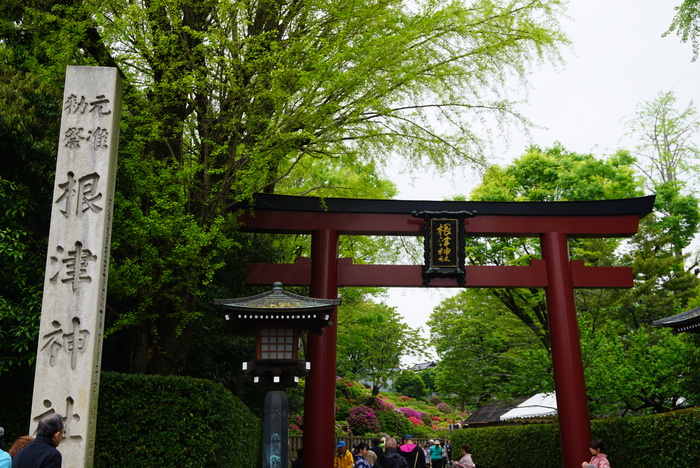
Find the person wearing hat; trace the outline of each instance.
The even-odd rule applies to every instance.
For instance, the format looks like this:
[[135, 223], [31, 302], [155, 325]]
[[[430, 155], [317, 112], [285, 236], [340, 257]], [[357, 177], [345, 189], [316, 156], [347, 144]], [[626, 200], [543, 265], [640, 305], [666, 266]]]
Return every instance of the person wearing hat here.
[[429, 452], [430, 452], [431, 468], [442, 468], [443, 464], [442, 462], [443, 456], [443, 450], [441, 446], [441, 440], [435, 440], [433, 445], [431, 446]]
[[337, 447], [337, 452], [334, 458], [334, 468], [352, 468], [354, 464], [354, 458], [350, 451], [347, 450], [347, 446], [345, 441], [339, 441]]
[[402, 440], [403, 442], [399, 449], [399, 453], [406, 459], [409, 468], [426, 468], [425, 457], [425, 453], [419, 446], [415, 444], [414, 437], [408, 434], [403, 436]]

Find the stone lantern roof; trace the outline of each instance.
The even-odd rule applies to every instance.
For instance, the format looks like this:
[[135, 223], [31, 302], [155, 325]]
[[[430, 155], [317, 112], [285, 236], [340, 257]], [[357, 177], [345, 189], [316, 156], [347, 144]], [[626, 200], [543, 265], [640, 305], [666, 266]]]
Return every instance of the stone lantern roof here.
[[320, 334], [323, 327], [331, 325], [330, 318], [333, 308], [341, 303], [340, 299], [325, 299], [306, 297], [285, 291], [280, 282], [275, 282], [271, 291], [249, 297], [229, 299], [218, 299], [214, 301], [219, 308], [227, 312], [225, 316], [227, 320], [234, 322], [241, 328], [253, 328], [263, 326], [290, 326], [301, 329], [305, 329]]

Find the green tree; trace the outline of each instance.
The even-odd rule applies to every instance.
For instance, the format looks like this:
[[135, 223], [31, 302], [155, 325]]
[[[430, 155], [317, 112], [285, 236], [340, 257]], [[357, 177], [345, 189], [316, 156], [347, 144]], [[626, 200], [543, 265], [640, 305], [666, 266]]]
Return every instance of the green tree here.
[[111, 333], [126, 329], [131, 332], [132, 371], [180, 373], [188, 357], [194, 322], [204, 313], [216, 272], [244, 244], [234, 241], [235, 203], [257, 192], [309, 193], [314, 185], [281, 184], [282, 179], [300, 177], [307, 162], [333, 160], [347, 167], [365, 167], [364, 180], [376, 179], [371, 162], [401, 155], [416, 166], [479, 161], [478, 131], [472, 123], [479, 119], [519, 117], [503, 94], [511, 76], [526, 78], [530, 63], [557, 58], [557, 47], [565, 41], [556, 22], [562, 6], [558, 0], [508, 1], [476, 0], [468, 4], [449, 2], [355, 2], [335, 1], [187, 0], [36, 2], [29, 4], [11, 0], [0, 12], [0, 47], [18, 43], [34, 62], [34, 73], [58, 77], [67, 64], [117, 66], [126, 80], [109, 297]]
[[696, 405], [700, 394], [697, 387], [691, 387], [697, 380], [698, 349], [687, 334], [672, 335], [668, 330], [661, 330], [646, 326], [621, 334], [615, 325], [592, 333], [592, 328], [582, 323], [582, 348], [588, 395], [592, 414], [599, 416], [645, 412], [666, 412], [688, 405]]
[[539, 338], [504, 305], [495, 300], [487, 290], [464, 290], [455, 296], [444, 301], [434, 310], [429, 321], [431, 332], [431, 341], [440, 359], [435, 370], [435, 384], [440, 395], [462, 406], [477, 407], [493, 398], [507, 398], [529, 393], [533, 388], [542, 388], [542, 382], [548, 379], [551, 363], [545, 359], [543, 365], [534, 366], [534, 350], [540, 349], [543, 355], [548, 355], [539, 344]]
[[376, 396], [399, 371], [401, 357], [419, 353], [424, 344], [418, 332], [402, 322], [401, 318], [395, 309], [384, 304], [371, 301], [361, 294], [353, 296], [351, 290], [343, 294], [343, 301], [338, 311], [338, 339], [337, 362], [339, 375], [368, 380], [372, 387], [372, 395]]
[[436, 391], [435, 380], [435, 367], [431, 368], [428, 368], [418, 373], [423, 381], [425, 386], [428, 393], [429, 394]]
[[409, 370], [403, 370], [394, 378], [393, 386], [397, 393], [416, 399], [423, 399], [426, 395], [426, 386], [419, 374]]
[[633, 330], [646, 325], [650, 325], [655, 320], [688, 310], [693, 299], [697, 294], [700, 283], [695, 272], [690, 271], [685, 265], [687, 255], [682, 251], [692, 240], [700, 220], [697, 201], [694, 197], [680, 194], [675, 186], [664, 185], [659, 187], [654, 212], [641, 221], [639, 232], [629, 241], [628, 248], [621, 257], [620, 262], [632, 267], [635, 278], [635, 288], [610, 293], [616, 297], [615, 306], [609, 308], [617, 319], [623, 321]]
[[[505, 168], [494, 166], [486, 172], [481, 184], [472, 192], [472, 199], [484, 201], [565, 201], [623, 198], [640, 195], [639, 180], [632, 165], [634, 160], [627, 152], [621, 151], [602, 161], [591, 156], [567, 152], [561, 145], [557, 145], [544, 151], [534, 145], [521, 157]], [[531, 259], [541, 258], [538, 238], [475, 238], [467, 242], [467, 257], [470, 262], [480, 265], [528, 265]], [[550, 349], [549, 331], [544, 290], [518, 288], [514, 289], [489, 289], [490, 296], [504, 305], [534, 333], [546, 350]], [[571, 258], [584, 260], [587, 265], [610, 266], [614, 263], [616, 249], [621, 242], [616, 239], [570, 239]]]
[[0, 354], [0, 374], [22, 365], [32, 364], [35, 358], [46, 256], [53, 178], [57, 137], [59, 130], [61, 90], [51, 81], [31, 73], [32, 65], [21, 44], [11, 49], [0, 44], [0, 138], [0, 151], [4, 161], [0, 168], [0, 271], [0, 339], [3, 344]]
[[650, 324], [653, 320], [684, 311], [698, 291], [697, 273], [692, 271], [698, 266], [698, 256], [688, 263], [689, 256], [686, 252], [698, 231], [700, 212], [697, 198], [688, 190], [686, 181], [695, 178], [698, 172], [697, 160], [700, 155], [700, 149], [694, 141], [700, 129], [700, 121], [692, 102], [683, 110], [677, 110], [677, 100], [673, 92], [665, 92], [650, 100], [638, 105], [635, 115], [629, 120], [630, 135], [638, 139], [637, 153], [641, 159], [638, 167], [645, 177], [645, 185], [656, 194], [655, 211], [641, 222], [639, 234], [631, 239], [632, 248], [625, 254], [625, 262], [633, 266], [637, 281], [634, 289], [623, 293], [619, 318], [635, 328]]
[[[699, 220], [696, 199], [681, 193], [682, 184], [672, 171], [664, 171], [675, 176], [663, 182], [652, 181], [657, 190], [656, 211], [641, 221], [639, 233], [624, 243], [609, 239], [571, 239], [571, 257], [584, 259], [588, 265], [630, 265], [637, 279], [632, 290], [579, 290], [575, 292], [586, 374], [592, 414], [624, 414], [631, 411], [665, 411], [675, 408], [684, 393], [693, 401], [697, 392], [689, 387], [699, 379], [693, 365], [698, 360], [687, 336], [680, 339], [650, 328], [653, 320], [680, 312], [690, 305], [697, 295], [698, 279], [683, 267], [684, 251], [693, 237]], [[552, 390], [551, 361], [546, 338], [547, 314], [541, 291], [516, 289], [512, 290], [484, 290], [477, 296], [459, 295], [456, 303], [446, 303], [435, 311], [431, 321], [434, 343], [442, 360], [438, 366], [438, 387], [443, 386], [475, 403], [495, 397], [505, 398]], [[634, 159], [622, 151], [607, 161], [596, 161], [591, 156], [568, 155], [560, 148], [543, 155], [533, 150], [511, 167], [491, 171], [475, 193], [489, 200], [535, 199], [540, 200], [605, 198], [637, 195], [641, 181], [633, 172]], [[513, 343], [504, 339], [494, 340], [490, 355], [518, 357], [509, 361], [504, 359], [495, 366], [479, 356], [477, 344], [485, 336], [503, 336], [514, 323], [493, 319], [488, 322], [495, 330], [489, 333], [476, 328], [481, 322], [467, 323], [462, 316], [474, 321], [488, 307], [492, 314], [497, 307], [514, 314], [539, 341]], [[475, 258], [495, 264], [524, 264], [539, 253], [536, 243], [526, 240], [490, 240], [471, 244]], [[467, 376], [466, 368], [476, 373], [476, 377]], [[652, 360], [663, 364], [649, 365]]]
[[684, 110], [677, 110], [677, 98], [673, 92], [661, 92], [654, 99], [646, 101], [638, 105], [635, 114], [627, 123], [630, 135], [638, 139], [637, 155], [640, 160], [637, 166], [644, 175], [647, 187], [654, 193], [658, 185], [675, 183], [682, 181], [684, 177], [694, 177], [698, 170], [697, 162], [700, 157], [700, 148], [693, 140], [700, 130], [700, 121], [692, 101]]
[[700, 51], [700, 43], [698, 39], [698, 35], [700, 31], [700, 0], [684, 0], [679, 6], [675, 7], [676, 13], [667, 32], [664, 33], [664, 36], [674, 32], [679, 36], [684, 43], [691, 41], [693, 52], [692, 61], [696, 60]]

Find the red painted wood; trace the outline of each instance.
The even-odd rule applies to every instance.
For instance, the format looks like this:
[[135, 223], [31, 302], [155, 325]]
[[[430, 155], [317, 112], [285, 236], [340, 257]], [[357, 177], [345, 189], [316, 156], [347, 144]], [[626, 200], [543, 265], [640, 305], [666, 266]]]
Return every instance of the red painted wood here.
[[[422, 277], [423, 266], [417, 265], [354, 265], [347, 262], [341, 262], [338, 267], [338, 287], [424, 287]], [[547, 287], [545, 262], [541, 260], [533, 260], [531, 266], [466, 266], [466, 287]], [[248, 284], [269, 285], [277, 281], [290, 286], [305, 286], [311, 284], [311, 263], [283, 264], [254, 264], [247, 264], [247, 280]], [[581, 288], [623, 288], [632, 287], [633, 283], [632, 269], [628, 267], [585, 267], [582, 260], [574, 260], [571, 265], [574, 287]], [[447, 278], [437, 278], [431, 281], [430, 287], [459, 287], [455, 279]]]
[[[423, 219], [413, 217], [409, 214], [398, 214], [310, 212], [294, 212], [259, 210], [254, 216], [247, 212], [241, 216], [240, 220], [243, 225], [243, 230], [251, 232], [298, 233], [308, 234], [318, 229], [335, 229], [341, 234], [366, 235], [406, 235], [423, 236]], [[555, 231], [564, 232], [573, 237], [602, 237], [631, 236], [637, 232], [640, 215], [598, 216], [478, 216], [464, 220], [468, 236], [535, 236], [542, 233]]]
[[591, 433], [585, 382], [575, 303], [572, 272], [570, 267], [567, 236], [563, 233], [556, 232], [542, 235], [541, 240], [542, 254], [546, 262], [547, 276], [546, 298], [552, 351], [553, 372], [554, 376], [563, 460], [563, 467], [572, 467], [577, 466], [588, 457], [588, 444], [591, 438]]
[[[304, 451], [303, 464], [304, 468], [331, 467], [333, 462], [335, 415], [335, 390], [337, 335], [337, 308], [335, 308], [331, 316], [332, 325], [323, 329], [323, 335], [309, 333], [307, 337], [308, 348], [307, 357], [312, 366], [306, 381], [304, 409], [304, 447], [318, 449], [308, 449]], [[325, 229], [316, 231], [312, 235], [312, 258], [309, 266], [311, 275], [310, 293], [311, 297], [327, 299], [338, 299], [338, 232], [333, 230]]]

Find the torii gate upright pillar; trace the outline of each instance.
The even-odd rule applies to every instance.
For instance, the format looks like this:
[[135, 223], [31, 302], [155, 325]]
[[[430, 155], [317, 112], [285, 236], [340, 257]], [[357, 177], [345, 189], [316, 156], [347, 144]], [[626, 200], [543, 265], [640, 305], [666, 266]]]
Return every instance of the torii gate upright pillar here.
[[567, 234], [562, 232], [550, 232], [542, 235], [540, 239], [543, 259], [545, 260], [547, 275], [546, 299], [552, 351], [553, 372], [557, 397], [557, 410], [560, 422], [560, 437], [565, 467], [584, 461], [575, 459], [581, 451], [580, 442], [591, 439], [591, 434], [584, 373], [575, 303], [572, 273], [570, 267], [570, 261]]
[[[304, 463], [306, 467], [315, 467], [328, 466], [328, 452], [334, 447], [335, 407], [336, 352], [337, 342], [337, 306], [331, 317], [331, 326], [324, 328], [322, 335], [308, 333], [308, 343], [307, 358], [313, 368], [307, 379], [304, 406]], [[325, 299], [338, 299], [338, 231], [330, 229], [320, 229], [312, 231], [311, 279], [310, 296]]]

